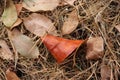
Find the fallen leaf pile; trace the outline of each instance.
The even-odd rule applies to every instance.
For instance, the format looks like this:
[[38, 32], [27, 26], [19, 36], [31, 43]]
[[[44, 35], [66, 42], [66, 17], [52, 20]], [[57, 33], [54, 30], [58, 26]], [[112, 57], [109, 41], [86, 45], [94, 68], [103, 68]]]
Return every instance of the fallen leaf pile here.
[[[96, 26], [100, 29], [93, 28], [96, 30], [99, 30], [100, 32], [99, 36], [96, 35], [92, 29], [89, 29], [89, 24], [91, 23], [86, 24], [83, 23], [88, 21], [84, 19], [84, 20], [80, 21], [79, 10], [77, 12], [77, 9], [74, 4], [75, 1], [77, 1], [77, 0], [20, 0], [20, 3], [15, 3], [14, 0], [5, 0], [7, 1], [2, 15], [1, 17], [2, 23], [3, 23], [5, 27], [4, 26], [5, 31], [2, 31], [6, 33], [4, 37], [8, 36], [7, 40], [5, 39], [0, 39], [0, 57], [4, 60], [10, 60], [14, 62], [16, 58], [15, 53], [19, 53], [19, 54], [18, 58], [22, 56], [22, 57], [30, 59], [38, 59], [41, 54], [40, 47], [48, 48], [46, 50], [51, 53], [58, 63], [62, 63], [63, 62], [72, 54], [74, 54], [75, 50], [81, 48], [82, 50], [81, 46], [83, 43], [86, 44], [86, 51], [83, 52], [86, 52], [84, 59], [87, 61], [97, 60], [102, 59], [105, 53], [104, 48], [110, 48], [107, 45], [107, 41], [105, 46], [104, 41], [110, 40], [108, 39], [105, 40], [104, 37], [106, 37], [107, 32], [105, 29], [107, 28], [105, 24], [105, 27], [104, 24], [100, 25], [101, 28], [99, 28], [99, 23], [106, 23], [103, 21], [102, 14], [98, 13], [94, 19], [94, 24], [91, 24]], [[101, 71], [99, 74], [101, 74], [101, 80], [109, 80], [111, 75], [111, 69], [108, 65], [103, 65], [100, 67]], [[12, 71], [8, 69], [7, 68], [6, 75], [7, 80], [20, 80], [14, 71]], [[63, 6], [67, 9], [64, 10], [69, 13], [66, 14], [61, 16], [62, 11], [59, 11], [58, 14], [54, 12], [57, 12], [54, 10], [62, 7]], [[53, 20], [53, 22], [47, 13], [49, 13], [50, 10], [52, 14], [56, 14], [58, 15], [53, 15], [52, 15]], [[119, 34], [120, 30], [120, 24], [113, 27], [116, 28], [116, 29]], [[85, 30], [81, 30], [81, 26], [85, 29], [87, 28], [86, 33], [88, 29], [88, 31], [89, 32], [85, 34], [85, 36], [81, 38], [84, 34]], [[87, 17], [90, 18], [95, 16], [96, 13], [92, 12], [90, 12], [95, 15], [93, 15], [89, 17], [88, 16], [89, 13], [86, 13]], [[91, 32], [97, 37], [92, 37], [88, 38], [90, 33]], [[69, 5], [69, 6], [74, 8], [68, 12], [68, 8], [65, 7]], [[84, 7], [88, 7], [86, 6], [88, 5], [84, 6], [83, 5], [82, 3], [79, 7], [80, 7], [85, 10]], [[64, 5], [61, 5], [60, 6], [61, 1], [63, 1]], [[94, 6], [89, 8], [86, 10], [93, 8], [97, 8]], [[61, 19], [57, 20], [59, 14]], [[75, 39], [76, 35], [78, 37], [76, 41]], [[58, 25], [62, 23], [62, 26], [58, 26]], [[9, 43], [9, 46], [7, 42], [6, 42], [8, 39]], [[80, 19], [85, 18], [84, 16]], [[102, 29], [104, 30], [102, 33]], [[118, 60], [114, 60], [112, 61], [116, 61]], [[75, 52], [78, 54], [80, 53]], [[111, 56], [110, 59], [112, 59]], [[81, 65], [81, 63], [78, 64]], [[45, 13], [47, 14], [42, 14]], [[68, 15], [67, 17], [65, 16]], [[62, 21], [61, 23], [59, 22]], [[88, 27], [83, 27], [86, 26]], [[40, 44], [43, 43], [42, 45]]]
[[[48, 10], [52, 10], [58, 6], [60, 2], [60, 0], [50, 0], [52, 1], [46, 0], [23, 0], [23, 2], [19, 4], [14, 4], [12, 0], [10, 0], [6, 2], [9, 4], [5, 7], [2, 17], [2, 20], [5, 26], [13, 30], [8, 30], [9, 39], [10, 39], [13, 45], [13, 46], [17, 52], [26, 57], [33, 58], [38, 58], [39, 54], [39, 50], [36, 44], [34, 44], [35, 42], [29, 37], [23, 34], [18, 30], [13, 28], [17, 26], [23, 22], [25, 27], [27, 30], [35, 35], [40, 37], [45, 45], [52, 54], [57, 60], [59, 62], [61, 62], [77, 48], [85, 41], [83, 40], [68, 40], [63, 38], [55, 37], [61, 35], [57, 33], [57, 29], [55, 28], [54, 24], [49, 18], [44, 15], [37, 13], [33, 13], [31, 14], [27, 17], [20, 19], [22, 18], [18, 18], [23, 7], [33, 12], [39, 11], [40, 10], [44, 10], [44, 11]], [[101, 37], [97, 37], [95, 38], [91, 38], [87, 40], [87, 50], [86, 59], [96, 59], [100, 58], [104, 55], [103, 53], [104, 49], [104, 45], [103, 40]], [[73, 11], [69, 13], [67, 18], [64, 19], [64, 21], [63, 25], [61, 29], [62, 35], [64, 35], [72, 33], [77, 27], [79, 22], [78, 15], [78, 13], [75, 8]], [[1, 41], [2, 51], [2, 56], [4, 52], [4, 55], [8, 54], [6, 55], [9, 57], [3, 57], [5, 58], [9, 58], [10, 54], [12, 54], [8, 47], [4, 41]], [[76, 1], [74, 0], [63, 0], [67, 3], [71, 5]], [[117, 27], [116, 27], [117, 29], [119, 28]], [[61, 56], [59, 55], [62, 54]]]

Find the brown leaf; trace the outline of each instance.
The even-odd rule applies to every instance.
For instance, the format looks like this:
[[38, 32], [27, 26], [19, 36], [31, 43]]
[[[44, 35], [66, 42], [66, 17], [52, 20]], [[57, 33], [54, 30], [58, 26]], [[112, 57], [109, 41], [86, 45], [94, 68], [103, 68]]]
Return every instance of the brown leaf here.
[[14, 58], [13, 59], [13, 54], [10, 50], [7, 44], [4, 40], [0, 40], [0, 47], [1, 45], [0, 52], [0, 57], [4, 59], [9, 59], [13, 60]]
[[120, 32], [120, 24], [119, 24], [114, 27]]
[[34, 47], [34, 44], [31, 38], [27, 36], [26, 36], [21, 33], [16, 29], [14, 29], [14, 30], [10, 32], [9, 30], [9, 37], [11, 40], [16, 50], [17, 51], [22, 55], [29, 58], [38, 58], [39, 54], [39, 51], [37, 46], [35, 45]]
[[47, 11], [45, 10], [52, 10], [59, 5], [60, 0], [24, 0], [23, 5], [23, 7], [31, 11], [35, 12], [36, 11], [43, 10]]
[[87, 50], [86, 59], [97, 59], [103, 57], [104, 53], [103, 54], [104, 48], [104, 43], [102, 37], [95, 37], [97, 38], [92, 38], [88, 39], [87, 44]]
[[66, 18], [64, 23], [62, 27], [62, 34], [64, 35], [65, 34], [69, 34], [75, 30], [76, 29], [79, 22], [77, 14], [77, 11], [75, 10], [73, 11], [69, 14], [68, 18]]
[[6, 72], [6, 74], [7, 80], [20, 80], [20, 78], [18, 78], [18, 76], [12, 71], [9, 70], [9, 68]]
[[50, 19], [49, 19], [43, 15], [34, 13], [32, 14], [28, 17], [24, 19], [24, 24], [27, 30], [28, 30], [32, 33], [38, 36], [45, 36], [43, 35], [47, 32], [54, 35], [57, 35], [57, 32], [53, 24]]
[[15, 4], [15, 5], [17, 12], [18, 16], [21, 11], [23, 6], [22, 4], [21, 4]]
[[[15, 4], [16, 9], [17, 13], [18, 16], [21, 11], [22, 9], [22, 4]], [[17, 18], [16, 22], [12, 25], [11, 29], [17, 26], [22, 23], [22, 20], [19, 18]]]
[[110, 67], [106, 65], [102, 65], [101, 68], [101, 80], [110, 80], [111, 72], [111, 71]]

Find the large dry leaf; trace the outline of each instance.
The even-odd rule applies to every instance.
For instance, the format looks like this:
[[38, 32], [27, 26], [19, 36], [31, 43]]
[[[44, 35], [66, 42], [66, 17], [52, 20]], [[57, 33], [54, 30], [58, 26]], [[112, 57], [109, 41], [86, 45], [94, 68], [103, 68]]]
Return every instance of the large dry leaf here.
[[7, 0], [7, 5], [4, 10], [2, 17], [2, 22], [3, 20], [4, 25], [6, 25], [6, 27], [10, 27], [14, 24], [17, 19], [17, 13], [15, 5], [14, 5], [12, 0]]
[[45, 10], [52, 10], [59, 5], [60, 0], [24, 0], [23, 5], [23, 7], [31, 11], [36, 12], [34, 11]]
[[20, 78], [12, 71], [9, 70], [9, 68], [6, 72], [6, 76], [7, 80], [20, 80]]
[[66, 18], [64, 23], [62, 27], [62, 34], [64, 35], [65, 34], [69, 34], [75, 30], [76, 29], [79, 22], [77, 12], [75, 9], [74, 11], [73, 11], [69, 14], [68, 18]]
[[9, 30], [9, 37], [11, 40], [16, 50], [22, 55], [29, 58], [38, 58], [39, 54], [39, 51], [37, 46], [34, 46], [34, 44], [31, 38], [27, 36], [24, 35], [17, 30], [15, 28], [14, 30], [10, 32]]
[[13, 54], [10, 50], [7, 44], [4, 40], [0, 40], [0, 47], [1, 45], [0, 52], [0, 57], [4, 59], [8, 59], [13, 60], [14, 58], [13, 59]]
[[111, 71], [110, 67], [106, 65], [102, 65], [101, 68], [101, 80], [110, 80], [111, 72]]
[[103, 57], [104, 53], [103, 54], [104, 48], [104, 43], [102, 37], [95, 37], [97, 38], [92, 38], [88, 39], [87, 44], [87, 50], [86, 59], [97, 59]]
[[27, 30], [28, 30], [32, 33], [33, 33], [38, 36], [42, 36], [47, 32], [54, 35], [57, 35], [57, 32], [53, 24], [50, 19], [49, 19], [43, 15], [34, 13], [32, 14], [28, 17], [24, 19], [24, 24]]
[[119, 24], [114, 27], [120, 32], [120, 24]]

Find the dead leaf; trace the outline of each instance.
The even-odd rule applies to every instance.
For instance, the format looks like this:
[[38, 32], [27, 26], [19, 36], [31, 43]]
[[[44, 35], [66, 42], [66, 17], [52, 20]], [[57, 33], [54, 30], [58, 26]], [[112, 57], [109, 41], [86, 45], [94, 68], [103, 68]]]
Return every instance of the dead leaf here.
[[[22, 4], [15, 4], [16, 9], [17, 13], [18, 16], [21, 11], [22, 9]], [[11, 29], [17, 26], [22, 23], [22, 20], [19, 18], [17, 18], [16, 22], [12, 25]]]
[[34, 11], [44, 10], [44, 11], [48, 10], [52, 10], [59, 5], [60, 1], [61, 0], [24, 0], [23, 5], [23, 7], [31, 11], [36, 12]]
[[20, 80], [20, 78], [14, 73], [16, 72], [10, 71], [9, 68], [6, 72], [6, 74], [7, 80]]
[[102, 37], [94, 37], [96, 38], [92, 38], [88, 39], [87, 44], [87, 50], [86, 59], [97, 59], [103, 57], [104, 53], [103, 54], [104, 48], [104, 43]]
[[34, 13], [32, 14], [28, 17], [24, 19], [24, 24], [27, 30], [28, 30], [32, 33], [38, 36], [42, 36], [47, 32], [54, 35], [57, 35], [57, 32], [53, 24], [50, 19], [49, 19], [43, 15]]
[[114, 27], [120, 32], [120, 24], [119, 24]]
[[83, 40], [70, 40], [58, 37], [48, 34], [43, 38], [42, 39], [44, 44], [48, 49], [54, 57], [58, 62], [59, 63], [63, 61], [64, 61], [65, 57], [66, 58], [77, 48], [85, 41]]
[[22, 4], [21, 4], [15, 4], [16, 9], [18, 16], [21, 11], [23, 6]]
[[62, 33], [63, 35], [68, 34], [69, 34], [75, 30], [76, 29], [79, 22], [77, 14], [77, 11], [75, 10], [73, 11], [69, 14], [68, 18], [66, 18], [64, 23], [62, 27]]
[[34, 44], [31, 38], [27, 36], [26, 36], [21, 33], [16, 29], [14, 29], [14, 30], [10, 32], [9, 30], [9, 37], [13, 44], [17, 52], [18, 52], [22, 55], [29, 58], [38, 58], [39, 54], [39, 51], [37, 46], [34, 46]]
[[71, 5], [74, 5], [74, 2], [77, 0], [63, 0], [66, 2]]
[[1, 58], [9, 60], [9, 59], [12, 60], [14, 59], [13, 54], [10, 50], [7, 44], [4, 40], [0, 40], [0, 44], [1, 48], [0, 49], [0, 56]]
[[14, 24], [17, 19], [17, 13], [16, 8], [12, 0], [7, 0], [7, 5], [4, 10], [2, 17], [2, 22], [3, 20], [4, 25], [6, 25], [6, 27], [10, 27]]
[[101, 80], [110, 80], [111, 75], [111, 71], [110, 67], [106, 65], [102, 65], [101, 68]]
[[15, 27], [22, 23], [22, 21], [19, 17], [14, 24], [13, 24], [11, 28]]

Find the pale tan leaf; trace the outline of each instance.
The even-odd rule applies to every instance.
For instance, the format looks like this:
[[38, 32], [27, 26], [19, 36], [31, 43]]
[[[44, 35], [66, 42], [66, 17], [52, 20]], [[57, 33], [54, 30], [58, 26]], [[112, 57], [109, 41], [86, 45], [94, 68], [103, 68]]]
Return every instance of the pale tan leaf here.
[[36, 11], [43, 10], [47, 11], [45, 10], [52, 10], [59, 5], [60, 0], [24, 0], [23, 3], [23, 7], [31, 11], [35, 12]]
[[66, 2], [71, 5], [74, 5], [74, 2], [77, 0], [63, 0]]
[[14, 24], [17, 19], [17, 13], [15, 5], [14, 5], [12, 0], [7, 0], [7, 5], [4, 10], [2, 17], [2, 22], [3, 20], [4, 25], [6, 25], [6, 27], [10, 27]]
[[86, 59], [97, 59], [103, 57], [104, 53], [103, 54], [104, 48], [104, 43], [102, 37], [94, 37], [96, 38], [91, 38], [87, 40], [87, 50]]
[[4, 40], [0, 40], [0, 47], [1, 45], [0, 52], [0, 56], [1, 58], [9, 60], [10, 59], [11, 60], [15, 59], [13, 58], [13, 54], [10, 50], [7, 44]]
[[14, 31], [9, 32], [9, 37], [11, 40], [16, 50], [17, 51], [22, 55], [29, 58], [38, 58], [39, 54], [39, 51], [37, 46], [34, 46], [34, 44], [31, 38], [27, 36], [26, 36], [21, 33], [16, 29], [12, 30]]
[[64, 23], [62, 27], [62, 34], [64, 35], [65, 34], [69, 34], [75, 30], [76, 29], [79, 22], [77, 12], [75, 9], [74, 11], [73, 11], [69, 14], [68, 18], [66, 18]]
[[120, 32], [120, 24], [119, 24], [114, 27]]
[[7, 80], [20, 80], [20, 79], [16, 74], [15, 72], [11, 71], [8, 69], [6, 72], [6, 74]]
[[14, 24], [13, 24], [11, 28], [15, 27], [22, 23], [22, 21], [19, 17]]
[[101, 80], [110, 80], [111, 72], [111, 71], [110, 67], [106, 65], [102, 65], [101, 68]]
[[28, 30], [32, 33], [38, 36], [42, 36], [47, 32], [54, 35], [57, 35], [57, 32], [53, 24], [50, 19], [49, 19], [43, 15], [34, 13], [32, 14], [28, 17], [24, 19], [24, 24], [27, 30]]

